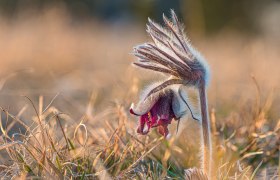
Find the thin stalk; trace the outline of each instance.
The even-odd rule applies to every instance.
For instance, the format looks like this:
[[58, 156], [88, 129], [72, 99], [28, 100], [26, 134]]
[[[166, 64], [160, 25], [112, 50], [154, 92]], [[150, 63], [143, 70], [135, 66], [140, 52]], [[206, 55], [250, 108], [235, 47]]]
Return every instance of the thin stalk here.
[[211, 172], [212, 150], [211, 140], [210, 125], [208, 111], [207, 99], [206, 88], [204, 83], [202, 83], [202, 84], [199, 88], [200, 104], [201, 108], [202, 126], [202, 132], [203, 144], [202, 142], [203, 158], [202, 167], [203, 171], [207, 174], [209, 179], [211, 178]]

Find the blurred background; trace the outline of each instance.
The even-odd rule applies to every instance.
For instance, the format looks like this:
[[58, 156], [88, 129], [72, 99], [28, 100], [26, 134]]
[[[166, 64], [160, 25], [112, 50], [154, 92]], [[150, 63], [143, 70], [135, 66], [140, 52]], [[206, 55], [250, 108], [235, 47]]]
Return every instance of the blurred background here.
[[[144, 0], [140, 1], [124, 0], [0, 0], [0, 106], [8, 109], [12, 114], [16, 114], [27, 104], [26, 111], [20, 115], [24, 121], [28, 121], [30, 115], [34, 115], [34, 111], [23, 95], [31, 98], [37, 107], [39, 100], [39, 96], [44, 96], [44, 107], [59, 93], [53, 105], [73, 118], [78, 120], [84, 113], [101, 114], [116, 103], [128, 108], [131, 102], [137, 102], [139, 91], [150, 82], [162, 79], [160, 75], [133, 68], [130, 64], [136, 59], [131, 54], [133, 46], [151, 40], [144, 29], [148, 17], [162, 24], [162, 12], [168, 16], [173, 8], [185, 25], [185, 29], [192, 43], [207, 59], [212, 71], [212, 75], [209, 90], [209, 109], [215, 109], [218, 126], [223, 127], [226, 123], [229, 128], [228, 134], [239, 128], [251, 125], [256, 117], [256, 112], [265, 107], [265, 113], [262, 117], [261, 126], [267, 123], [269, 128], [275, 126], [280, 119], [280, 75], [279, 71], [280, 63], [280, 0], [238, 0], [234, 1], [218, 0]], [[13, 132], [19, 129], [15, 125]], [[241, 143], [238, 138], [234, 143]], [[135, 118], [129, 116], [134, 123]], [[111, 117], [106, 116], [109, 122]]]
[[[99, 97], [107, 96], [100, 103], [114, 99], [120, 99], [121, 95], [117, 96], [112, 91], [125, 92], [127, 86], [135, 78], [152, 79], [148, 76], [141, 76], [142, 70], [136, 75], [127, 75], [136, 71], [129, 66], [135, 58], [130, 54], [134, 45], [150, 40], [145, 31], [145, 24], [148, 17], [162, 24], [162, 13], [169, 15], [170, 9], [175, 9], [180, 19], [185, 25], [187, 33], [195, 47], [207, 58], [212, 69], [212, 82], [210, 88], [211, 99], [210, 103], [216, 106], [220, 103], [225, 103], [224, 98], [229, 101], [234, 97], [235, 101], [241, 99], [243, 94], [248, 98], [255, 95], [255, 88], [251, 76], [255, 76], [264, 94], [274, 88], [277, 93], [280, 77], [279, 70], [280, 20], [280, 2], [276, 0], [263, 1], [259, 0], [231, 1], [217, 0], [209, 2], [204, 0], [144, 0], [140, 2], [128, 0], [78, 0], [57, 1], [37, 0], [0, 0], [0, 50], [1, 58], [0, 75], [2, 79], [8, 78], [5, 84], [1, 83], [0, 102], [2, 106], [6, 106], [13, 101], [6, 102], [6, 98], [10, 99], [18, 95], [26, 93], [49, 96], [61, 91], [65, 93], [80, 93], [84, 95], [88, 92], [95, 91], [100, 92]], [[276, 103], [275, 108], [279, 107]]]

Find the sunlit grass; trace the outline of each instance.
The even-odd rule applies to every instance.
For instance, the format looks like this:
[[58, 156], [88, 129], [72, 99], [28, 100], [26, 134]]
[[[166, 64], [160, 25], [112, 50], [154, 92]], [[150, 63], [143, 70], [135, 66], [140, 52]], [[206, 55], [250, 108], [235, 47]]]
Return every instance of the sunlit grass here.
[[[1, 165], [1, 175], [7, 179], [14, 177], [27, 177], [72, 178], [87, 179], [96, 178], [105, 179], [114, 178], [125, 179], [129, 178], [144, 179], [148, 178], [157, 179], [165, 177], [176, 179], [183, 179], [185, 169], [193, 167], [192, 158], [198, 161], [199, 157], [192, 157], [196, 148], [179, 142], [185, 140], [175, 135], [166, 140], [155, 133], [148, 136], [138, 136], [134, 131], [136, 124], [127, 115], [127, 107], [116, 103], [108, 112], [103, 121], [95, 121], [96, 124], [92, 123], [93, 119], [99, 116], [86, 113], [81, 119], [75, 120], [57, 109], [51, 104], [55, 99], [44, 107], [43, 99], [41, 95], [37, 105], [30, 101], [35, 115], [30, 117], [30, 123], [26, 124], [21, 119], [21, 114], [25, 113], [25, 108], [17, 115], [10, 114], [9, 110], [1, 107], [2, 117], [8, 121], [21, 124], [24, 130], [16, 133], [8, 133], [14, 123], [1, 124], [1, 151], [8, 163]], [[280, 123], [273, 126], [266, 121], [262, 124], [267, 128], [263, 130], [256, 127], [257, 123], [231, 130], [230, 122], [226, 121], [222, 124], [214, 123], [216, 131], [214, 135], [214, 156], [217, 179], [253, 179], [256, 175], [261, 176], [261, 171], [269, 167], [277, 167], [269, 176], [277, 178], [278, 156], [279, 151], [277, 145], [279, 137]], [[215, 112], [212, 110], [211, 119], [216, 119]]]

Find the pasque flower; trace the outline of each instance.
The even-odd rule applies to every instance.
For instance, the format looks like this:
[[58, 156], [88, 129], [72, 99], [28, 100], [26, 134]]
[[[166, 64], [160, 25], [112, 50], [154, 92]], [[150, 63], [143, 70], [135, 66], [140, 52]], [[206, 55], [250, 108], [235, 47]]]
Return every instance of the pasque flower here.
[[[192, 116], [193, 116], [192, 112], [190, 108], [189, 104], [187, 104], [188, 99], [186, 94], [181, 90], [181, 86], [176, 85], [166, 88], [163, 90], [155, 93], [147, 98], [142, 98], [136, 106], [132, 105], [130, 109], [130, 113], [140, 117], [138, 126], [137, 131], [140, 134], [147, 134], [151, 128], [157, 127], [158, 131], [161, 135], [166, 136], [169, 134], [168, 125], [174, 120], [180, 120], [181, 117], [186, 114], [188, 110], [190, 111]], [[146, 125], [147, 129], [144, 129]], [[154, 86], [150, 86], [150, 88], [152, 87]]]
[[[163, 19], [165, 23], [164, 27], [154, 22], [149, 19], [147, 25], [147, 33], [152, 37], [153, 42], [140, 45], [135, 47], [133, 52], [136, 57], [138, 57], [138, 61], [133, 63], [135, 65], [142, 68], [162, 73], [171, 76], [169, 79], [154, 87], [147, 93], [145, 95], [137, 106], [131, 108], [131, 113], [140, 116], [140, 123], [137, 131], [142, 134], [146, 134], [150, 128], [156, 126], [159, 128], [159, 132], [165, 136], [168, 134], [167, 126], [173, 120], [182, 117], [177, 115], [174, 107], [175, 105], [174, 96], [179, 94], [175, 91], [169, 88], [175, 85], [183, 85], [187, 87], [193, 87], [197, 89], [199, 94], [199, 98], [201, 115], [202, 130], [203, 148], [203, 157], [202, 170], [211, 178], [211, 153], [212, 151], [210, 130], [208, 114], [207, 99], [206, 88], [209, 81], [209, 68], [206, 62], [200, 54], [200, 53], [193, 48], [184, 33], [183, 25], [179, 22], [177, 17], [173, 10], [171, 12], [171, 19], [166, 18], [163, 14]], [[148, 125], [148, 130], [144, 130], [144, 125]], [[188, 105], [187, 98], [184, 102], [187, 107]]]

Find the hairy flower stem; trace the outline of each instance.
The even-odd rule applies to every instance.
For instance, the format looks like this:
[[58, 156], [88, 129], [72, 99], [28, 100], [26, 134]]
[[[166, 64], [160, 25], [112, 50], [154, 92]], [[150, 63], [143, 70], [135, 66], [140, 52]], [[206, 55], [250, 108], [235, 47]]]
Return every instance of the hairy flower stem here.
[[206, 88], [204, 83], [203, 82], [199, 88], [200, 104], [201, 108], [202, 126], [202, 130], [203, 144], [202, 142], [203, 158], [202, 167], [203, 171], [207, 174], [209, 179], [211, 178], [211, 170], [212, 152], [211, 137], [209, 119], [208, 112], [207, 99]]

